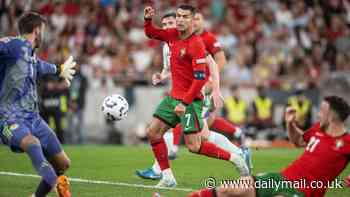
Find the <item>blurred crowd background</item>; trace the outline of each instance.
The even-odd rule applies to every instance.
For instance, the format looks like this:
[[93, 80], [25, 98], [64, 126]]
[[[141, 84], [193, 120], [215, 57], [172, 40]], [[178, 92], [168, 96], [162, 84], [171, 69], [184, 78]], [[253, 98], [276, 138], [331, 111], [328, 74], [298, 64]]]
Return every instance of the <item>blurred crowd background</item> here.
[[[146, 38], [143, 31], [143, 10], [145, 5], [152, 5], [156, 10], [159, 23], [159, 16], [174, 10], [181, 3], [188, 3], [196, 6], [206, 19], [206, 29], [215, 33], [224, 50], [228, 61], [222, 73], [222, 87], [225, 97], [225, 106], [221, 113], [234, 123], [245, 128], [252, 139], [269, 141], [278, 138], [285, 138], [284, 133], [277, 130], [283, 130], [282, 112], [285, 105], [294, 105], [298, 110], [298, 120], [301, 127], [307, 127], [316, 117], [315, 111], [322, 95], [334, 92], [350, 99], [349, 93], [350, 87], [350, 0], [193, 0], [170, 0], [164, 1], [126, 0], [0, 0], [0, 36], [16, 36], [16, 19], [25, 11], [32, 10], [37, 11], [46, 16], [49, 22], [44, 46], [37, 53], [43, 59], [58, 64], [62, 63], [71, 53], [79, 63], [79, 73], [68, 90], [61, 81], [51, 76], [42, 80], [41, 85], [43, 115], [58, 134], [61, 141], [69, 143], [83, 143], [87, 138], [85, 133], [87, 129], [86, 117], [95, 115], [85, 111], [87, 100], [94, 98], [97, 93], [115, 87], [121, 88], [132, 108], [137, 106], [138, 100], [143, 100], [148, 98], [136, 95], [137, 88], [143, 88], [167, 90], [167, 85], [153, 87], [150, 82], [152, 74], [161, 70], [162, 62], [161, 43]], [[98, 90], [93, 94], [88, 94], [89, 90]]]

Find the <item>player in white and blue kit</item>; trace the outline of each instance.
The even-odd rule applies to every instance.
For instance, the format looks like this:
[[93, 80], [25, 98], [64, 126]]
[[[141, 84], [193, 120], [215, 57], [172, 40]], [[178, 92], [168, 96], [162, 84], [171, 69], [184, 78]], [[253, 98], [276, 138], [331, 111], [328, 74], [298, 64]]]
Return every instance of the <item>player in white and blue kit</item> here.
[[10, 147], [13, 152], [25, 152], [29, 157], [33, 166], [42, 179], [33, 196], [38, 197], [45, 197], [55, 186], [60, 197], [70, 197], [69, 184], [67, 178], [63, 174], [68, 168], [70, 164], [70, 160], [62, 149], [61, 145], [56, 136], [39, 114], [37, 88], [37, 79], [43, 75], [48, 74], [56, 74], [65, 79], [68, 85], [73, 77], [75, 63], [72, 57], [59, 67], [44, 61], [36, 57], [35, 53], [35, 49], [40, 47], [46, 24], [46, 20], [40, 15], [33, 12], [29, 12], [20, 17], [18, 21], [18, 25], [19, 37], [6, 37], [0, 39], [0, 123], [1, 127], [0, 134], [0, 138], [4, 144]]

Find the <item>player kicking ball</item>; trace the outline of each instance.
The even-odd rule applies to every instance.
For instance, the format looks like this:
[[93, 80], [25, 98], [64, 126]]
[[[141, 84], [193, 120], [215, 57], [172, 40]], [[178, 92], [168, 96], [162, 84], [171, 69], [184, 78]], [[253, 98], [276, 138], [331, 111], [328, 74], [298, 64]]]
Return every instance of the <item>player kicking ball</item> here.
[[32, 12], [28, 12], [21, 16], [18, 21], [18, 30], [20, 35], [17, 37], [5, 37], [0, 40], [0, 125], [2, 125], [2, 130], [0, 130], [0, 139], [14, 152], [25, 152], [29, 157], [36, 172], [40, 175], [42, 179], [32, 197], [45, 197], [55, 187], [59, 197], [71, 197], [71, 193], [69, 189], [69, 183], [67, 177], [63, 175], [70, 166], [70, 160], [63, 150], [59, 141], [55, 134], [48, 126], [39, 114], [38, 106], [37, 83], [37, 79], [43, 75], [48, 74], [59, 74], [70, 86], [70, 82], [75, 72], [74, 67], [76, 64], [71, 56], [65, 63], [58, 67], [56, 65], [48, 63], [36, 57], [35, 50], [40, 47], [44, 33], [46, 24], [46, 20], [39, 14]]
[[170, 127], [175, 127], [179, 122], [184, 130], [186, 146], [191, 152], [204, 155], [211, 157], [230, 161], [235, 164], [239, 171], [241, 176], [247, 176], [249, 171], [242, 157], [231, 153], [204, 139], [201, 132], [209, 132], [206, 124], [202, 118], [202, 98], [201, 89], [208, 80], [209, 74], [209, 69], [207, 64], [205, 47], [200, 37], [193, 34], [192, 27], [192, 21], [196, 10], [192, 6], [186, 5], [182, 5], [178, 7], [176, 14], [176, 28], [164, 30], [154, 27], [152, 23], [152, 18], [154, 15], [154, 9], [150, 7], [145, 7], [145, 22], [144, 26], [145, 32], [148, 37], [167, 42], [169, 46], [171, 54], [171, 62], [170, 66], [172, 81], [172, 86], [170, 96], [165, 97], [161, 102], [157, 108], [153, 118], [147, 129], [147, 133], [153, 152], [162, 172], [162, 178], [157, 186], [168, 187], [173, 187], [177, 185], [169, 164], [167, 149], [166, 145], [162, 136]]
[[[221, 186], [214, 189], [204, 189], [190, 194], [189, 197], [253, 197], [257, 196], [266, 197], [274, 196], [295, 197], [321, 197], [325, 195], [328, 187], [341, 187], [333, 182], [346, 167], [349, 162], [350, 148], [350, 134], [346, 131], [345, 122], [350, 113], [350, 107], [348, 103], [340, 97], [334, 96], [324, 97], [324, 99], [321, 104], [319, 114], [319, 122], [315, 124], [308, 130], [304, 131], [297, 127], [296, 118], [296, 111], [290, 107], [286, 109], [285, 118], [289, 138], [296, 146], [305, 147], [303, 154], [289, 166], [279, 173], [267, 173], [251, 177], [241, 178], [239, 183], [234, 186], [232, 185]], [[261, 185], [272, 181], [276, 184], [284, 185], [284, 187], [273, 188], [259, 188], [254, 186], [257, 181]], [[349, 186], [350, 180], [350, 175], [344, 182]], [[289, 181], [290, 185], [285, 181]]]
[[[224, 119], [220, 117], [215, 117], [214, 106], [220, 106], [219, 102], [221, 102], [221, 96], [219, 84], [219, 77], [218, 70], [225, 64], [226, 60], [224, 53], [214, 35], [204, 30], [203, 26], [203, 18], [201, 14], [197, 12], [194, 17], [194, 29], [196, 34], [201, 36], [207, 50], [210, 54], [212, 56], [209, 62], [209, 66], [212, 79], [216, 79], [215, 82], [209, 83], [205, 89], [213, 89], [213, 85], [215, 87], [215, 91], [206, 91], [203, 108], [203, 118], [211, 125], [210, 129], [235, 135], [241, 133], [239, 128], [229, 123]], [[247, 165], [250, 163], [249, 153], [249, 149], [243, 149], [241, 150], [233, 144], [224, 136], [218, 133], [210, 131], [204, 135], [205, 139], [234, 154], [241, 155], [248, 160]], [[169, 160], [175, 159], [178, 148], [177, 148], [182, 132], [181, 124], [179, 124], [170, 132], [165, 132], [164, 139], [167, 147]], [[163, 68], [161, 73], [155, 73], [152, 77], [152, 83], [156, 85], [170, 77], [170, 50], [168, 45], [164, 42], [163, 47]], [[157, 161], [155, 160], [151, 168], [148, 168], [144, 170], [137, 170], [135, 174], [142, 178], [156, 180], [161, 178], [161, 170]], [[176, 13], [166, 13], [161, 19], [162, 29], [167, 29], [176, 28]], [[211, 96], [212, 93], [217, 95]], [[211, 103], [214, 99], [215, 103]]]

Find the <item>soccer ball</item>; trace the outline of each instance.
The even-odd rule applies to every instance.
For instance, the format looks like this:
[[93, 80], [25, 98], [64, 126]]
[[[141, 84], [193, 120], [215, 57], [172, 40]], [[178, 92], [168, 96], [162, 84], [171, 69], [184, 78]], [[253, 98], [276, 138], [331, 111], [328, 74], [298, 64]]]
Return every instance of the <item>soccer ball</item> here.
[[106, 118], [107, 119], [113, 121], [118, 121], [126, 118], [129, 107], [129, 105], [127, 101], [123, 96], [117, 94], [113, 94], [115, 95], [108, 96], [105, 98], [102, 104], [102, 108], [101, 108], [103, 113]]

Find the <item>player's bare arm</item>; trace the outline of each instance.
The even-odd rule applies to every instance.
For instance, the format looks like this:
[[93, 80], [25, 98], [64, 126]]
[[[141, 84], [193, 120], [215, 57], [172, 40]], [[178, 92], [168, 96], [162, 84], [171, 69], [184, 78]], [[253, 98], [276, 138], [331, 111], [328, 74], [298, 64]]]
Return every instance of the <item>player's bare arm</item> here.
[[[223, 98], [220, 89], [220, 81], [219, 68], [217, 64], [211, 55], [208, 55], [206, 58], [209, 66], [210, 74], [212, 82], [211, 83], [212, 92], [212, 96], [215, 108], [221, 108], [223, 105]], [[209, 84], [208, 82], [207, 84]]]
[[296, 111], [294, 108], [290, 107], [289, 106], [286, 110], [285, 115], [286, 129], [287, 127], [288, 136], [291, 142], [294, 144], [299, 147], [303, 147], [307, 145], [306, 144], [303, 139], [303, 137], [304, 131], [299, 128], [296, 123]]
[[145, 18], [144, 25], [144, 31], [147, 37], [167, 42], [176, 38], [177, 38], [178, 34], [177, 30], [175, 28], [173, 29], [165, 30], [153, 24], [152, 23], [152, 19], [155, 13], [154, 9], [151, 7], [146, 7], [144, 11], [144, 20]]
[[225, 54], [223, 50], [221, 50], [217, 52], [214, 55], [214, 59], [218, 67], [219, 71], [220, 71], [224, 68], [224, 64], [225, 66], [227, 62]]

